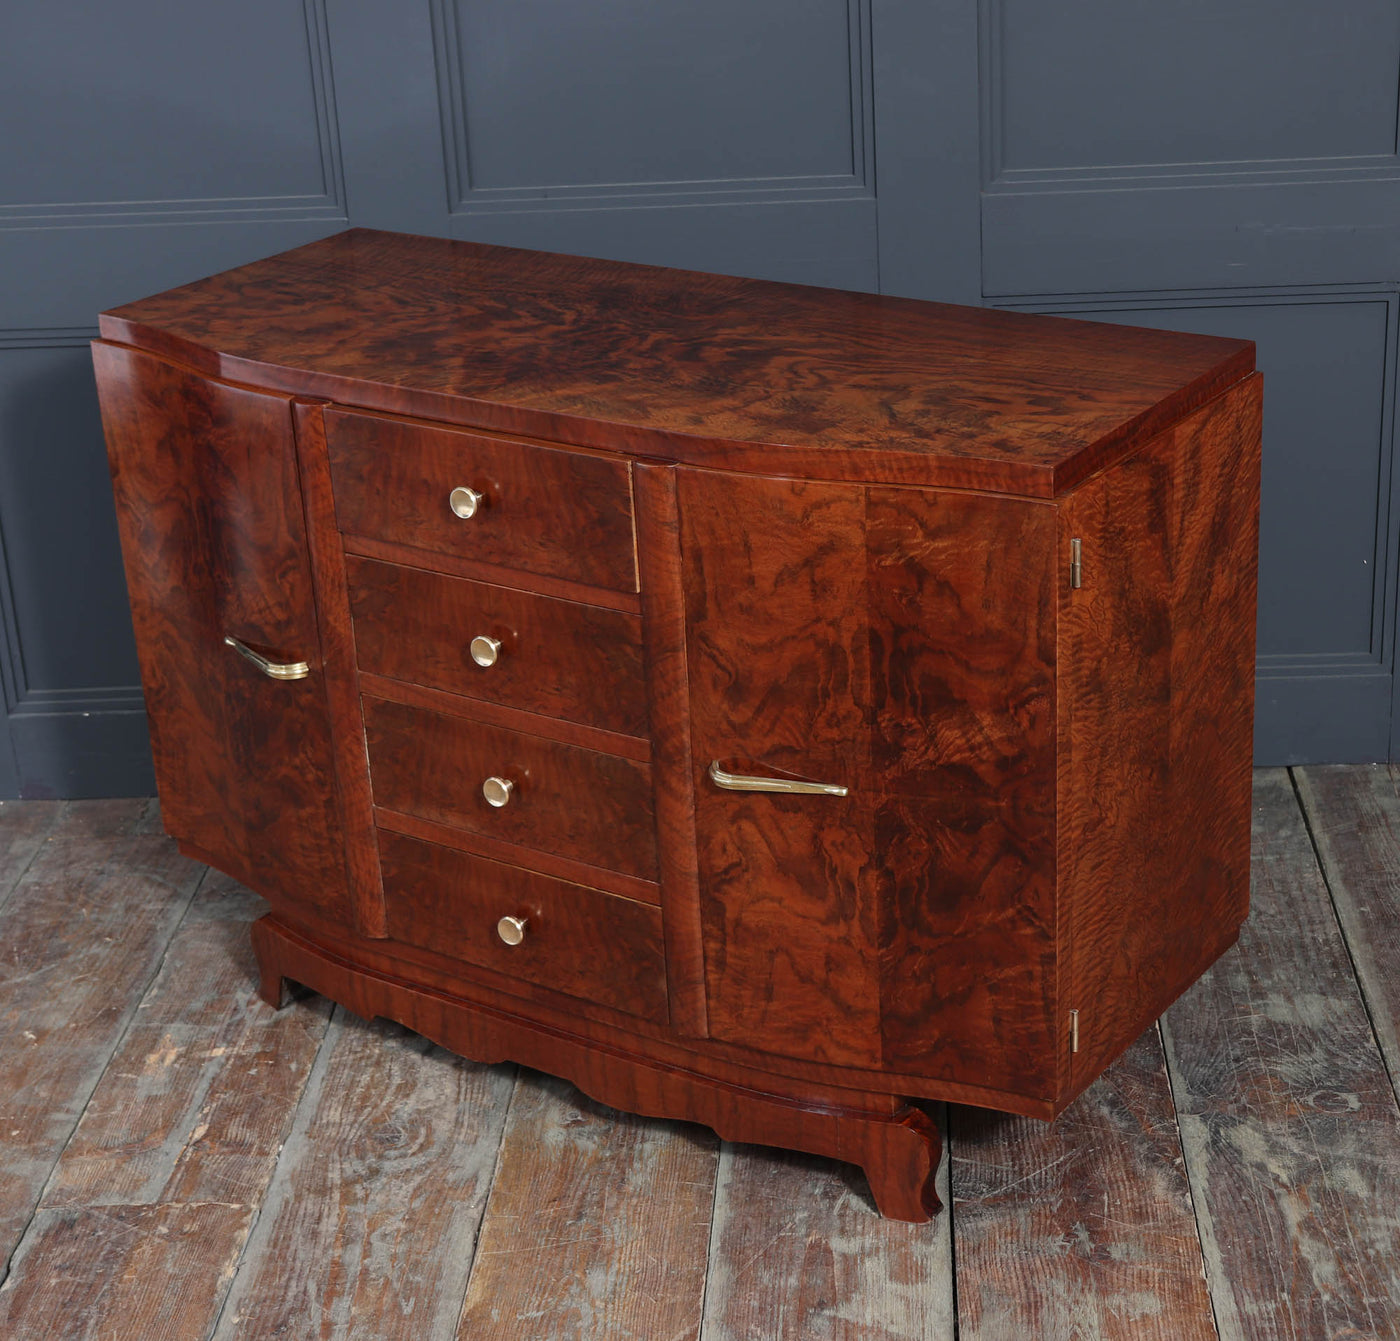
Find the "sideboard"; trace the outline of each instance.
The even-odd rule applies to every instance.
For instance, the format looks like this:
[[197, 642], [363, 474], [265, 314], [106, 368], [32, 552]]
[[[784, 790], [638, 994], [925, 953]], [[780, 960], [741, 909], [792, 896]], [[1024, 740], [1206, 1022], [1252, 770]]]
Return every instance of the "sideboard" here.
[[919, 1101], [943, 1099], [1053, 1118], [1233, 942], [1247, 910], [1261, 385], [1250, 343], [355, 230], [103, 314], [94, 353], [164, 822], [183, 850], [245, 882], [271, 905], [253, 930], [264, 998], [277, 1005], [291, 979], [366, 1017], [390, 1017], [472, 1059], [540, 1067], [616, 1108], [707, 1123], [725, 1138], [791, 1147], [861, 1164], [881, 1212], [913, 1221], [932, 1215], [940, 1137]]

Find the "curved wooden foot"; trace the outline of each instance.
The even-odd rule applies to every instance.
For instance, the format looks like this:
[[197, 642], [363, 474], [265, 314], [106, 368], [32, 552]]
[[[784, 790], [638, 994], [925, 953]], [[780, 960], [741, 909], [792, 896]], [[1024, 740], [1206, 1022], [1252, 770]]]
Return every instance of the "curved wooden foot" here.
[[872, 1127], [868, 1154], [860, 1160], [878, 1209], [887, 1218], [918, 1223], [927, 1221], [943, 1207], [934, 1186], [942, 1152], [941, 1136], [935, 1124], [920, 1110], [908, 1106], [878, 1127]]
[[268, 919], [264, 917], [251, 926], [251, 939], [259, 974], [258, 996], [275, 1010], [280, 1010], [285, 1002], [285, 981], [277, 954], [279, 939], [272, 933]]
[[308, 986], [366, 1019], [381, 1017], [397, 1021], [462, 1056], [486, 1063], [513, 1061], [566, 1079], [600, 1103], [649, 1117], [688, 1120], [708, 1125], [726, 1140], [770, 1145], [838, 1159], [864, 1167], [878, 1210], [888, 1218], [925, 1222], [941, 1207], [933, 1185], [942, 1148], [938, 1129], [924, 1113], [892, 1095], [813, 1087], [782, 1094], [782, 1078], [754, 1072], [705, 1073], [709, 1060], [698, 1050], [677, 1050], [672, 1060], [630, 1052], [625, 1037], [606, 1041], [568, 1034], [500, 1008], [417, 984], [350, 960], [268, 917], [253, 924], [252, 937], [261, 977], [260, 995], [271, 1004], [279, 1004], [284, 977]]

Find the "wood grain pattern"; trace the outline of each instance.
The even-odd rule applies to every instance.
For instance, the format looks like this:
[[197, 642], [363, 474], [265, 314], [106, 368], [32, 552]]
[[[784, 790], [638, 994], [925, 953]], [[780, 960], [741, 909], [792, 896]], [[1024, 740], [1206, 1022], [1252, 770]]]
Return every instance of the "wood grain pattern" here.
[[1139, 1038], [1053, 1125], [960, 1107], [950, 1109], [951, 1185], [958, 1278], [958, 1335], [972, 1340], [1024, 1336], [1056, 1341], [1085, 1337], [1139, 1341], [1214, 1341], [1216, 1334], [1161, 1042], [1154, 1027]]
[[1400, 1112], [1361, 999], [1356, 979], [1286, 771], [1268, 770], [1255, 774], [1253, 908], [1236, 950], [1223, 958], [1164, 1017], [1163, 1026], [1186, 1159], [1222, 1334], [1247, 1337], [1394, 1336], [1400, 1285], [1400, 1222], [1393, 1210], [1400, 1198]]
[[8, 898], [39, 851], [60, 813], [60, 804], [52, 801], [30, 801], [9, 800], [0, 802], [0, 909]]
[[925, 1115], [892, 1095], [804, 1084], [785, 1094], [781, 1076], [764, 1090], [683, 1068], [673, 1058], [651, 1059], [623, 1047], [619, 1038], [597, 1039], [555, 1026], [543, 1026], [497, 1007], [361, 965], [319, 946], [270, 916], [253, 925], [263, 998], [273, 1004], [281, 1001], [284, 979], [302, 983], [342, 1003], [363, 1017], [382, 1016], [400, 1021], [461, 1055], [489, 1062], [514, 1060], [571, 1081], [592, 1098], [643, 1116], [678, 1118], [710, 1125], [722, 1138], [780, 1145], [860, 1164], [881, 1213], [900, 1220], [925, 1221], [940, 1207], [934, 1184], [941, 1148], [939, 1132]]
[[108, 1064], [56, 1166], [43, 1196], [47, 1208], [218, 1203], [255, 1208], [261, 1201], [328, 1023], [329, 1004], [315, 997], [274, 1015], [249, 991], [257, 976], [247, 928], [267, 905], [227, 876], [208, 874], [165, 952], [163, 963]]
[[117, 1040], [122, 1036], [203, 873], [162, 837], [102, 839], [73, 837], [43, 847], [0, 910], [0, 934], [6, 972], [0, 979], [0, 1023], [5, 1037], [0, 1052], [0, 1129], [4, 1134], [5, 1159], [0, 1167], [0, 1261], [13, 1250]]
[[[646, 737], [648, 728], [640, 617], [410, 568], [351, 557], [347, 563], [356, 648], [360, 666], [365, 671], [632, 736]], [[492, 637], [501, 644], [494, 664], [485, 668], [473, 662], [469, 645], [478, 634]]]
[[[93, 348], [164, 821], [168, 831], [289, 911], [305, 905], [342, 911], [347, 901], [347, 878], [335, 794], [332, 749], [290, 408], [285, 398], [211, 381], [142, 353], [97, 343]], [[303, 681], [271, 681], [223, 644], [229, 634], [275, 660], [307, 660], [314, 669]]]
[[1400, 1080], [1400, 796], [1395, 765], [1297, 767], [1293, 774], [1331, 895], [1393, 1086]]
[[[829, 1062], [875, 1066], [879, 1057], [878, 912], [870, 847], [870, 800], [860, 790], [868, 756], [869, 658], [864, 636], [865, 557], [863, 492], [848, 487], [680, 470], [678, 474], [698, 853], [710, 1033], [713, 1037]], [[847, 798], [719, 791], [704, 775], [712, 759], [737, 772], [796, 777], [851, 786]]]
[[[649, 770], [646, 765], [458, 717], [366, 698], [364, 710], [375, 802], [386, 808], [654, 881], [658, 872]], [[482, 782], [492, 775], [515, 781], [515, 789], [505, 807], [491, 808], [481, 793]]]
[[23, 1245], [11, 1265], [11, 1274], [0, 1294], [0, 1333], [13, 1338], [57, 1338], [158, 1337], [165, 1341], [204, 1341], [215, 1321], [255, 1213], [251, 1206], [213, 1202], [71, 1208], [38, 1212]]
[[866, 576], [870, 688], [871, 787], [877, 790], [872, 851], [879, 860], [881, 1056], [885, 1066], [1047, 1096], [1056, 1092], [1055, 1024], [1058, 995], [1054, 829], [1055, 795], [1055, 517], [1048, 506], [999, 497], [903, 489], [866, 490]]
[[[931, 1213], [938, 1133], [906, 1096], [980, 1100], [1046, 1116], [1064, 1105], [1230, 942], [1244, 914], [1260, 392], [1248, 343], [821, 291], [354, 230], [105, 316], [102, 331], [145, 350], [97, 344], [138, 621], [153, 668], [153, 718], [171, 725], [168, 820], [184, 846], [266, 891], [278, 916], [255, 934], [267, 997], [298, 972], [357, 1008], [381, 1010], [479, 1056], [544, 1065], [629, 1105], [860, 1162], [882, 1209], [911, 1220]], [[239, 662], [208, 670], [209, 633], [231, 622], [264, 651], [305, 643], [313, 676], [264, 708]], [[844, 784], [845, 797], [719, 791], [705, 776], [710, 766]], [[526, 899], [541, 936], [509, 960], [488, 929], [503, 898]], [[503, 658], [484, 671], [465, 652], [474, 632], [501, 638]], [[371, 819], [396, 865], [388, 904], [369, 842]], [[447, 494], [460, 483], [484, 495], [476, 517], [454, 517]], [[1069, 541], [1084, 541], [1086, 585], [1069, 587]], [[480, 796], [488, 776], [516, 785], [504, 809]]]
[[521, 866], [558, 879], [599, 889], [617, 896], [653, 905], [660, 905], [660, 892], [657, 883], [527, 846], [404, 813], [379, 808], [374, 812], [378, 830], [416, 838], [511, 866]]
[[175, 352], [212, 372], [360, 405], [704, 465], [835, 478], [974, 487], [1053, 496], [1253, 369], [1253, 347], [1243, 342], [781, 284], [355, 229], [103, 315], [104, 337]]
[[[1248, 907], [1248, 829], [1255, 621], [1260, 386], [1257, 378], [1227, 394], [1064, 502], [1061, 519], [1060, 758], [1059, 850], [1072, 960], [1065, 1009], [1080, 1009], [1080, 1041], [1070, 1093], [1079, 1089], [1231, 943]], [[1083, 588], [1068, 588], [1069, 538], [1083, 539]]]
[[461, 557], [440, 551], [375, 540], [364, 536], [344, 535], [341, 539], [346, 553], [404, 566], [422, 568], [493, 585], [511, 587], [555, 598], [636, 614], [641, 610], [640, 595], [634, 591], [617, 591], [566, 579]]
[[[1044, 505], [990, 496], [822, 485], [680, 470], [698, 839], [711, 1031], [715, 1037], [828, 1061], [877, 1066], [1051, 1098], [1057, 1090], [1053, 1016], [1057, 1009], [1054, 819], [1054, 514]], [[739, 771], [842, 783], [852, 790], [846, 798], [724, 793], [702, 773], [711, 758]]]
[[358, 1335], [400, 1341], [452, 1335], [490, 1182], [513, 1079], [512, 1071], [465, 1064], [392, 1026], [364, 1024], [337, 1012], [216, 1332], [217, 1341], [303, 1335]]
[[[854, 1171], [820, 1158], [748, 1146], [724, 1146], [721, 1153], [702, 1337], [709, 1341], [804, 1341], [815, 1336], [837, 1341], [953, 1341], [954, 1302], [951, 1224], [946, 1215], [918, 1227], [881, 1218], [871, 1205], [866, 1187]], [[940, 1197], [947, 1197], [946, 1161], [937, 1182]]]
[[685, 611], [675, 469], [640, 463], [633, 469], [639, 565], [643, 574], [644, 648], [652, 745], [652, 776], [658, 845], [671, 1025], [677, 1034], [694, 1038], [708, 1035], [703, 932], [695, 827], [695, 773], [689, 719], [689, 685], [685, 643]]
[[[496, 1176], [482, 1223], [472, 1274], [457, 1332], [462, 1341], [515, 1341], [522, 1336], [546, 1334], [554, 1341], [653, 1341], [657, 1338], [698, 1337], [707, 1276], [707, 1259], [718, 1145], [703, 1129], [628, 1117], [584, 1097], [564, 1082], [531, 1074], [520, 1075], [503, 1134]], [[522, 1225], [531, 1246], [522, 1250]]]
[[[325, 413], [330, 463], [340, 528], [345, 532], [624, 591], [638, 590], [628, 463], [601, 455], [533, 445], [433, 425], [334, 410]], [[462, 520], [449, 508], [449, 494], [458, 485], [476, 490], [485, 497], [474, 517]]]
[[[384, 831], [380, 836], [390, 936], [395, 940], [444, 952], [469, 963], [662, 1022], [667, 1018], [666, 986], [660, 912], [655, 908], [593, 889]], [[526, 919], [526, 937], [520, 945], [507, 946], [496, 933], [498, 919], [508, 915]]]
[[334, 506], [326, 450], [322, 406], [297, 404], [293, 408], [299, 468], [306, 516], [308, 557], [313, 574], [327, 704], [334, 727], [332, 737], [337, 793], [343, 822], [343, 840], [355, 925], [362, 935], [379, 938], [385, 934], [383, 898], [372, 820], [372, 796], [363, 741], [354, 638], [346, 592], [346, 564], [335, 522]]
[[361, 691], [365, 696], [457, 716], [464, 716], [491, 725], [645, 763], [651, 760], [651, 742], [646, 738], [626, 735], [485, 701], [371, 673], [360, 674]]

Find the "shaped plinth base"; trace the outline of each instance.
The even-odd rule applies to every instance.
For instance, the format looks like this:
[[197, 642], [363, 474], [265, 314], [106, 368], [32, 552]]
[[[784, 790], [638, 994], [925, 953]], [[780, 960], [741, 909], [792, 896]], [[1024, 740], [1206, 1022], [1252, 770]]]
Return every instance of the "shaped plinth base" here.
[[[676, 1063], [627, 1051], [624, 1045], [566, 1034], [550, 1026], [361, 966], [307, 939], [270, 916], [253, 924], [252, 938], [260, 973], [260, 996], [275, 1008], [282, 1004], [285, 978], [307, 986], [366, 1019], [381, 1017], [401, 1023], [463, 1057], [485, 1063], [512, 1061], [567, 1079], [596, 1101], [648, 1117], [693, 1121], [713, 1128], [723, 1140], [780, 1146], [861, 1165], [878, 1209], [885, 1217], [912, 1222], [926, 1222], [942, 1207], [933, 1186], [943, 1146], [936, 1126], [921, 1110], [892, 1095], [810, 1087], [788, 1094], [700, 1072], [703, 1054], [677, 1051]], [[783, 1078], [774, 1076], [764, 1083], [780, 1086]]]

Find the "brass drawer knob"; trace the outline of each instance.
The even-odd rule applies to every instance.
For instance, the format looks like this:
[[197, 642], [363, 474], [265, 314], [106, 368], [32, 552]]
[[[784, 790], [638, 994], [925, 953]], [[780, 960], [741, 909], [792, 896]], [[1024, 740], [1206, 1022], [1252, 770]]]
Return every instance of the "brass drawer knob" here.
[[484, 668], [488, 668], [496, 664], [502, 647], [501, 641], [488, 635], [478, 635], [471, 640], [470, 647], [470, 655], [475, 664]]
[[462, 519], [472, 519], [486, 499], [484, 494], [466, 486], [459, 486], [452, 489], [448, 499], [453, 514]]
[[499, 937], [507, 946], [519, 946], [524, 939], [528, 924], [527, 918], [508, 916], [500, 917], [496, 929]]
[[482, 793], [487, 803], [496, 808], [504, 807], [510, 800], [515, 784], [512, 780], [496, 776], [490, 776], [482, 783]]

